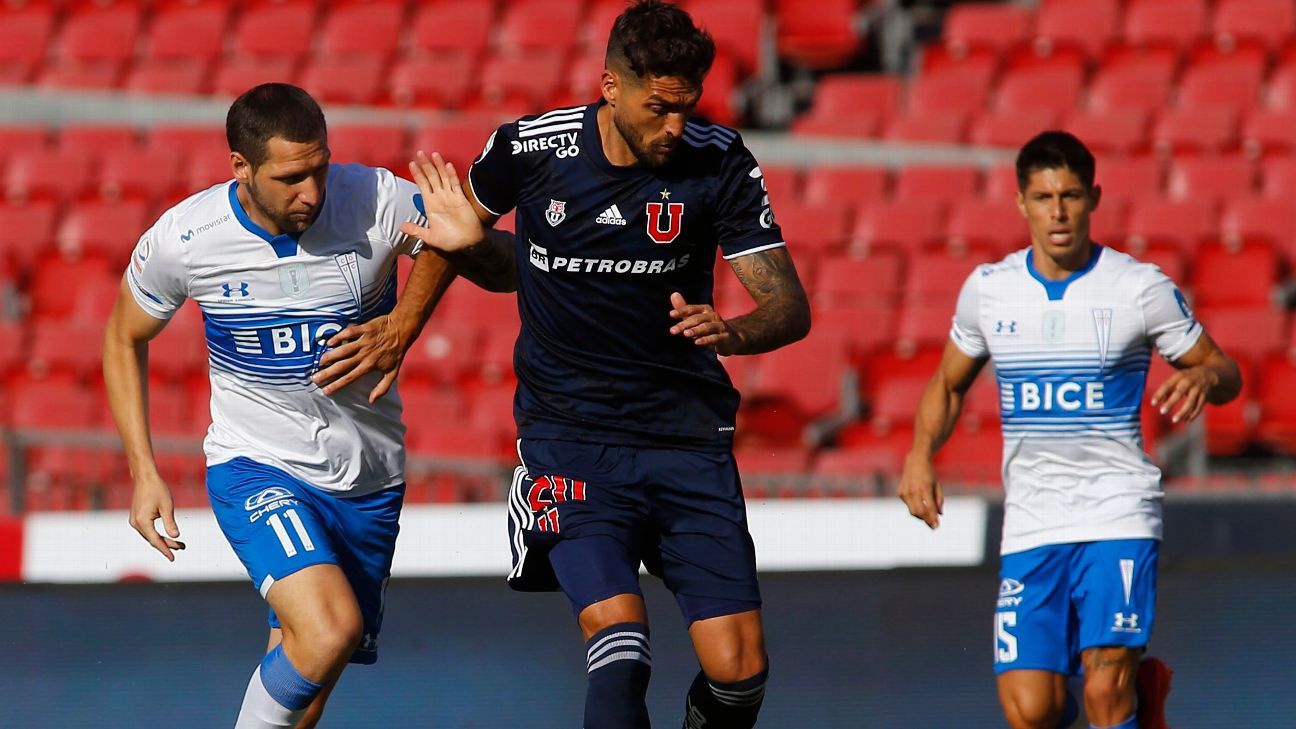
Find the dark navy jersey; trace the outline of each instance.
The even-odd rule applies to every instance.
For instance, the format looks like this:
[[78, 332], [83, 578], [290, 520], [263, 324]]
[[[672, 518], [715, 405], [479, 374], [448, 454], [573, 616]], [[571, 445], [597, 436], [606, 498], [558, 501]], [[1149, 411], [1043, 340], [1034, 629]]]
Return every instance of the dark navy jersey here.
[[774, 222], [760, 169], [736, 131], [701, 120], [691, 120], [669, 165], [656, 169], [612, 166], [603, 153], [596, 120], [600, 105], [559, 109], [503, 125], [491, 136], [467, 175], [479, 204], [496, 215], [516, 208], [518, 295], [522, 325], [514, 357], [519, 386], [514, 408], [520, 437], [564, 439], [627, 445], [723, 449], [731, 448], [738, 397], [714, 351], [672, 333], [670, 293], [679, 291], [689, 303], [711, 303], [716, 250], [729, 259], [785, 245], [779, 228]]

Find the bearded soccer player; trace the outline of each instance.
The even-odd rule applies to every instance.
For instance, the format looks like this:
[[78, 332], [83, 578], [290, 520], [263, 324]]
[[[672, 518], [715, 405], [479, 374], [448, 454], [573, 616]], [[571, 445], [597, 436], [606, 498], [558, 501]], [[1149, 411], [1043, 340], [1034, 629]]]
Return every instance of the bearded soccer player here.
[[1143, 657], [1155, 623], [1158, 550], [1162, 534], [1161, 473], [1143, 451], [1139, 412], [1153, 350], [1171, 363], [1177, 372], [1157, 387], [1150, 401], [1160, 414], [1180, 423], [1195, 420], [1207, 404], [1224, 404], [1238, 395], [1242, 382], [1237, 363], [1220, 350], [1193, 315], [1179, 289], [1156, 267], [1091, 241], [1089, 223], [1100, 201], [1093, 156], [1080, 140], [1065, 132], [1046, 132], [1026, 143], [1017, 156], [1018, 206], [1028, 225], [1032, 244], [998, 262], [979, 266], [963, 284], [942, 362], [919, 401], [913, 447], [906, 459], [899, 493], [912, 515], [937, 528], [943, 495], [931, 460], [954, 428], [965, 393], [985, 364], [993, 360], [1000, 393], [1006, 494], [996, 632], [995, 667], [1002, 710], [1012, 729], [1054, 729], [1072, 724], [1078, 708], [1067, 692], [1067, 678], [1083, 671], [1083, 703], [1091, 728], [1166, 729], [1164, 706], [1171, 672], [1160, 660]]
[[[509, 583], [520, 590], [562, 590], [569, 599], [587, 646], [587, 692], [583, 729], [633, 729], [650, 726], [644, 698], [651, 670], [649, 629], [637, 572], [642, 561], [672, 591], [684, 616], [701, 667], [685, 700], [684, 727], [746, 729], [755, 725], [768, 675], [754, 553], [732, 446], [738, 397], [716, 356], [763, 353], [798, 340], [810, 330], [809, 306], [766, 196], [761, 170], [736, 131], [692, 117], [716, 49], [710, 37], [676, 6], [649, 0], [628, 7], [611, 29], [598, 103], [556, 110], [503, 125], [490, 137], [462, 189], [455, 170], [435, 156], [410, 165], [416, 180], [428, 196], [450, 189], [461, 197], [457, 209], [403, 229], [449, 257], [459, 273], [491, 291], [517, 291], [522, 325], [514, 356], [518, 383], [515, 406], [522, 465], [515, 474], [509, 509], [514, 564]], [[710, 304], [716, 248], [755, 298], [755, 310], [726, 320]], [[510, 209], [517, 209], [517, 236], [492, 230], [490, 226]]]
[[[436, 201], [419, 200], [418, 188], [380, 168], [330, 164], [324, 114], [306, 91], [284, 84], [267, 84], [250, 89], [233, 103], [226, 118], [233, 179], [198, 193], [165, 212], [134, 249], [106, 332], [103, 372], [113, 414], [123, 440], [135, 486], [129, 523], [169, 561], [182, 548], [169, 489], [159, 474], [151, 449], [147, 415], [148, 345], [186, 299], [193, 299], [203, 312], [210, 362], [212, 424], [205, 440], [208, 491], [218, 523], [269, 608], [270, 647], [249, 681], [236, 727], [315, 727], [329, 692], [348, 662], [373, 664], [404, 491], [404, 428], [394, 382], [401, 356], [453, 275], [444, 259], [401, 232], [401, 224], [423, 222], [423, 204], [435, 211]], [[396, 264], [398, 255], [418, 255], [400, 307], [396, 307]]]

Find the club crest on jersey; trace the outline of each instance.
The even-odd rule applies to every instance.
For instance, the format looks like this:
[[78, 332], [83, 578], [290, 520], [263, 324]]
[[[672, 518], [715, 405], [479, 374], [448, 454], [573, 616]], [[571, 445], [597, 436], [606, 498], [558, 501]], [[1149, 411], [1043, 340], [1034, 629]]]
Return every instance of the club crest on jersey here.
[[[655, 242], [659, 244], [670, 244], [679, 236], [682, 230], [682, 220], [684, 213], [684, 204], [672, 202], [668, 203], [650, 202], [646, 204], [646, 233]], [[664, 226], [662, 220], [663, 212], [667, 213]]]
[[280, 268], [278, 272], [282, 290], [285, 294], [294, 299], [302, 297], [310, 286], [310, 282], [305, 265], [298, 263], [294, 263]]
[[558, 226], [566, 217], [566, 202], [552, 199], [551, 198], [549, 206], [545, 213], [546, 218], [549, 224], [554, 227]]

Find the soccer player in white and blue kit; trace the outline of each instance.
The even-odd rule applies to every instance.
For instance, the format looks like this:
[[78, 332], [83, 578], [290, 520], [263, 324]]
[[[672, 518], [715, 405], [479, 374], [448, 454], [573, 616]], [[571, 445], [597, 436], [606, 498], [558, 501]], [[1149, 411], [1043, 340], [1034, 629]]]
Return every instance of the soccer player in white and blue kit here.
[[403, 223], [426, 223], [418, 189], [385, 170], [356, 165], [330, 165], [324, 113], [305, 91], [285, 84], [266, 84], [249, 90], [231, 105], [226, 122], [234, 179], [193, 195], [169, 210], [140, 239], [130, 259], [104, 343], [104, 373], [112, 410], [124, 443], [134, 482], [130, 524], [169, 560], [182, 547], [168, 487], [159, 475], [150, 444], [147, 416], [147, 345], [187, 298], [202, 308], [210, 362], [212, 424], [205, 439], [208, 493], [219, 525], [269, 607], [270, 646], [249, 682], [236, 728], [314, 726], [332, 686], [348, 662], [373, 664], [404, 491], [404, 427], [394, 381], [399, 362], [354, 361], [361, 340], [370, 357], [380, 356], [375, 340], [410, 341], [453, 275], [437, 253], [418, 255], [408, 287], [422, 292], [415, 309], [396, 309], [396, 257], [417, 254], [422, 246], [399, 231]]
[[1091, 728], [1165, 729], [1164, 699], [1169, 690], [1169, 669], [1154, 659], [1142, 659], [1154, 625], [1158, 548], [1162, 533], [1160, 471], [1143, 452], [1139, 410], [1153, 350], [1178, 370], [1153, 394], [1152, 405], [1178, 423], [1195, 419], [1206, 404], [1222, 404], [1237, 396], [1242, 382], [1237, 364], [1219, 349], [1195, 318], [1175, 284], [1156, 267], [1091, 241], [1088, 220], [1100, 201], [1093, 157], [1080, 141], [1066, 132], [1045, 132], [1024, 145], [1017, 158], [1018, 205], [1030, 229], [1031, 245], [996, 263], [979, 266], [963, 284], [945, 353], [917, 408], [914, 446], [906, 459], [899, 494], [913, 515], [934, 528], [939, 524], [943, 495], [932, 464], [933, 455], [954, 429], [965, 393], [986, 362], [993, 360], [999, 388], [1004, 444], [1003, 477], [1006, 491], [999, 594], [995, 619], [995, 662], [1001, 705], [1012, 729], [1054, 729], [1074, 722], [1075, 707], [1068, 711], [1067, 678], [1083, 671], [1084, 706]]

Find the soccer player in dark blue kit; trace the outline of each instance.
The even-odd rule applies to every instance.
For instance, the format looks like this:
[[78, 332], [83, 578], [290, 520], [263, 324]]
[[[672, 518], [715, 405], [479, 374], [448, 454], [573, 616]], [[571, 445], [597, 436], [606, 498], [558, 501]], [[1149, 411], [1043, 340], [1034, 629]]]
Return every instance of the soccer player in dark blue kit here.
[[[490, 137], [461, 187], [457, 172], [434, 154], [410, 165], [425, 198], [442, 200], [425, 227], [406, 225], [402, 230], [449, 257], [461, 275], [489, 290], [518, 292], [522, 325], [514, 356], [518, 385], [515, 403], [521, 465], [514, 478], [509, 512], [514, 562], [509, 584], [520, 590], [562, 590], [571, 601], [589, 649], [584, 729], [631, 729], [650, 726], [644, 698], [651, 665], [647, 617], [637, 575], [641, 561], [671, 589], [686, 619], [701, 669], [686, 698], [684, 727], [746, 729], [755, 725], [768, 675], [754, 553], [732, 447], [738, 397], [716, 356], [767, 352], [805, 337], [811, 324], [807, 299], [772, 213], [759, 167], [736, 131], [692, 117], [715, 52], [713, 41], [680, 8], [654, 0], [631, 5], [613, 24], [601, 81], [602, 100], [588, 106], [559, 109], [503, 125]], [[756, 301], [753, 312], [725, 320], [710, 306], [717, 247]], [[516, 208], [517, 236], [490, 229], [500, 215]]]

